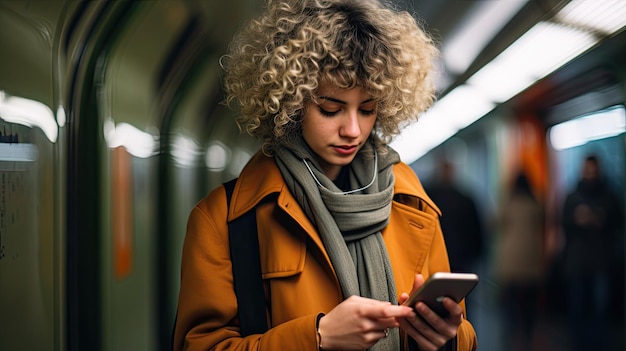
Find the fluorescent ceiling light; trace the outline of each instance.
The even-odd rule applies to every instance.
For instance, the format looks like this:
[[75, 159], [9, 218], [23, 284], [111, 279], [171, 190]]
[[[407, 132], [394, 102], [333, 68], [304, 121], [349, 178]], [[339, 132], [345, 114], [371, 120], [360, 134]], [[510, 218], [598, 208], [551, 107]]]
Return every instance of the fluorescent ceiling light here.
[[401, 158], [405, 163], [410, 164], [425, 154], [433, 148], [456, 133], [457, 131], [444, 123], [438, 123], [435, 116], [427, 112], [422, 116], [418, 122], [410, 125], [403, 129], [402, 133], [395, 137], [390, 146], [399, 153]]
[[459, 130], [465, 128], [490, 111], [495, 107], [495, 103], [487, 99], [479, 90], [467, 85], [461, 85], [442, 98], [415, 123], [407, 127], [390, 145], [399, 152], [404, 162], [411, 163], [426, 152], [449, 138]]
[[448, 123], [453, 128], [457, 130], [465, 128], [490, 111], [495, 107], [495, 103], [488, 99], [480, 90], [468, 85], [461, 85], [442, 98], [432, 110], [438, 117], [439, 121]]
[[[485, 115], [497, 104], [509, 100], [539, 80], [544, 78], [596, 44], [602, 35], [609, 36], [624, 29], [626, 22], [626, 0], [573, 0], [549, 22], [539, 22], [492, 61], [467, 80], [466, 84], [460, 86], [441, 99], [428, 111], [423, 115], [419, 122], [407, 127], [391, 144], [400, 154], [404, 162], [411, 163], [455, 134], [461, 129], [483, 116], [475, 116], [483, 110]], [[470, 48], [460, 49], [451, 44], [446, 61], [449, 65], [461, 67], [462, 61], [471, 62], [475, 57]], [[623, 108], [620, 117], [615, 117], [616, 111], [611, 115], [614, 123], [612, 129], [598, 131], [590, 126], [582, 128], [589, 132], [596, 137], [606, 137], [607, 133], [623, 133]], [[454, 52], [458, 52], [469, 57], [455, 61]], [[556, 139], [563, 140], [563, 134], [555, 134]], [[484, 3], [505, 3], [509, 1], [494, 1]], [[470, 42], [475, 39], [471, 37], [464, 42]], [[467, 101], [477, 103], [473, 107]], [[457, 93], [457, 89], [466, 90]], [[515, 3], [521, 7], [522, 3]]]
[[456, 74], [464, 72], [487, 44], [511, 19], [528, 1], [526, 0], [502, 0], [500, 1], [476, 1], [474, 7], [470, 13], [460, 25], [456, 29], [454, 34], [446, 42], [442, 48], [442, 53], [448, 69]]
[[584, 29], [597, 31], [605, 35], [610, 35], [622, 29], [626, 26], [626, 1], [622, 0], [573, 0], [567, 5], [556, 15], [556, 19], [561, 22]]
[[468, 79], [468, 83], [475, 86], [496, 102], [502, 102], [506, 101], [563, 65], [595, 44], [596, 40], [593, 35], [573, 28], [557, 24], [545, 22], [539, 22], [492, 61]]
[[620, 106], [604, 110], [567, 121], [552, 127], [549, 132], [551, 144], [555, 150], [561, 150], [585, 144], [591, 141], [610, 137], [624, 133], [626, 128], [626, 115], [624, 107]]
[[441, 99], [428, 111], [422, 117], [420, 121], [402, 131], [402, 135], [397, 137], [391, 145], [398, 151], [405, 162], [411, 163], [464, 128], [483, 116], [500, 103], [508, 100], [583, 52], [596, 43], [595, 37], [588, 33], [553, 23], [541, 22], [532, 28], [492, 61], [467, 80], [467, 84], [459, 86]]

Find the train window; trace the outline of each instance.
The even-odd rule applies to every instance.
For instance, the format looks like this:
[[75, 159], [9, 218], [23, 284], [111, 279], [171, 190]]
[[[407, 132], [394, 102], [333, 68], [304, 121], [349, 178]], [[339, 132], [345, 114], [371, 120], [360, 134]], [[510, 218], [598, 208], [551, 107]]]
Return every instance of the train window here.
[[556, 125], [550, 129], [549, 136], [552, 147], [556, 150], [561, 150], [577, 146], [583, 145], [591, 141], [610, 137], [621, 134], [625, 132], [626, 118], [626, 114], [624, 106], [615, 106], [613, 107], [574, 118]]
[[58, 67], [50, 59], [55, 56], [54, 34], [62, 8], [49, 2], [28, 1], [9, 1], [0, 3], [0, 46], [3, 50], [0, 56], [0, 326], [0, 350], [49, 350], [62, 349], [60, 342], [64, 328], [58, 321], [62, 320], [64, 309], [62, 271], [63, 263], [61, 234], [64, 224], [64, 210], [58, 194], [65, 191], [61, 176], [65, 164], [64, 143], [59, 126], [64, 124], [64, 115], [51, 89], [57, 86], [54, 73]]
[[[42, 129], [30, 127], [13, 119], [4, 111], [0, 111], [0, 276], [2, 280], [0, 291], [0, 316], [2, 325], [12, 325], [9, 329], [0, 327], [0, 350], [18, 348], [44, 350], [51, 350], [53, 346], [54, 331], [53, 326], [55, 320], [54, 311], [59, 307], [53, 298], [60, 288], [55, 282], [58, 271], [58, 250], [55, 234], [55, 225], [53, 196], [56, 176], [54, 150], [57, 145], [51, 142]], [[39, 337], [35, 338], [27, 337], [35, 332]]]
[[624, 171], [626, 163], [626, 154], [624, 150], [624, 142], [626, 115], [625, 105], [616, 105], [611, 107], [594, 112], [581, 115], [560, 123], [549, 129], [547, 133], [547, 141], [550, 148], [551, 177], [553, 198], [554, 204], [558, 206], [563, 200], [566, 193], [575, 186], [579, 179], [580, 175], [581, 164], [587, 155], [593, 154], [597, 156], [603, 166], [603, 175], [608, 184], [618, 193], [624, 193]]

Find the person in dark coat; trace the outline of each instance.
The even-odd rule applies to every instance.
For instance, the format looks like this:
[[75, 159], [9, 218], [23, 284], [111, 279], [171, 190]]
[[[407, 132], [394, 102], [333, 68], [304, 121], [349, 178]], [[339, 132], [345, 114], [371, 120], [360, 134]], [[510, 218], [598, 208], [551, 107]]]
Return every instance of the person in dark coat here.
[[564, 275], [567, 283], [567, 298], [571, 336], [572, 350], [603, 350], [608, 335], [606, 331], [611, 289], [611, 272], [618, 235], [623, 232], [622, 227], [624, 215], [617, 197], [607, 184], [602, 175], [599, 160], [595, 155], [589, 155], [583, 162], [581, 178], [573, 191], [568, 194], [564, 202], [561, 216], [565, 239], [563, 258]]
[[454, 180], [454, 165], [447, 161], [441, 161], [438, 178], [426, 191], [442, 212], [441, 224], [448, 251], [449, 259], [452, 272], [472, 272], [476, 271], [476, 265], [483, 254], [483, 228], [476, 204], [472, 197], [461, 189]]

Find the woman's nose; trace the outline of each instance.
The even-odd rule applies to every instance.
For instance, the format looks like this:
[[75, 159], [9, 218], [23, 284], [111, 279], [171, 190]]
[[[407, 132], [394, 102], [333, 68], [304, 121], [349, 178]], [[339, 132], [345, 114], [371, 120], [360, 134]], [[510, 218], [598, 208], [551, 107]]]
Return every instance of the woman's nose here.
[[340, 129], [340, 135], [347, 137], [358, 137], [361, 132], [358, 115], [357, 111], [351, 111], [347, 113]]

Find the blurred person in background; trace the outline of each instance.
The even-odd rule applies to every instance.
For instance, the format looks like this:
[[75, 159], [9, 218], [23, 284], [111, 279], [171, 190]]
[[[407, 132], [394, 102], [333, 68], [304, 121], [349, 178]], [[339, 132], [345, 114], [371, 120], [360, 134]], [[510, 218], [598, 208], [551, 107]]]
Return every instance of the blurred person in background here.
[[594, 155], [588, 155], [582, 164], [581, 177], [576, 187], [567, 196], [563, 205], [561, 218], [565, 241], [563, 256], [564, 275], [567, 283], [567, 302], [571, 336], [572, 350], [607, 350], [607, 338], [611, 336], [607, 331], [612, 287], [611, 272], [617, 252], [624, 249], [617, 246], [619, 235], [623, 233], [624, 214], [620, 202], [603, 177], [599, 159]]
[[[447, 160], [440, 160], [435, 179], [427, 189], [428, 194], [442, 212], [440, 220], [452, 272], [478, 272], [480, 261], [484, 253], [484, 242], [482, 221], [475, 202], [472, 197], [459, 186], [455, 180], [455, 166]], [[465, 302], [468, 316], [473, 316], [474, 305], [478, 303], [473, 297], [478, 293], [476, 289], [467, 296]]]
[[499, 294], [499, 301], [502, 307], [503, 335], [503, 345], [505, 350], [531, 350], [538, 303], [544, 275], [544, 224], [545, 219], [544, 208], [535, 196], [528, 178], [524, 173], [518, 173], [513, 181], [507, 197], [500, 206], [496, 224], [494, 254], [494, 276], [500, 287]]
[[437, 174], [434, 181], [427, 189], [429, 195], [443, 213], [440, 219], [451, 267], [451, 272], [474, 272], [478, 270], [476, 266], [484, 253], [484, 244], [482, 222], [475, 202], [472, 197], [460, 188], [455, 181], [455, 169], [453, 164], [445, 159], [439, 162]]

